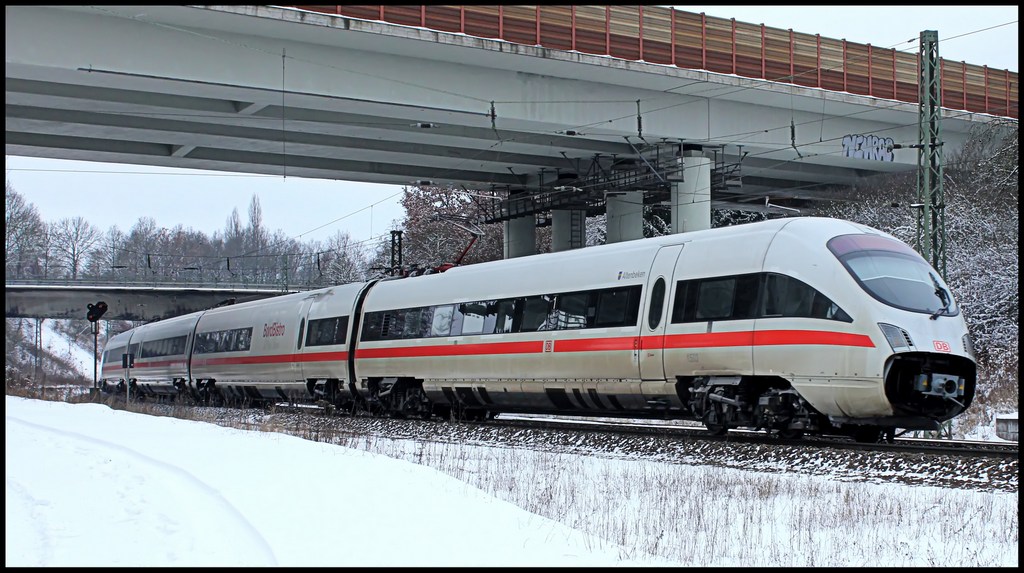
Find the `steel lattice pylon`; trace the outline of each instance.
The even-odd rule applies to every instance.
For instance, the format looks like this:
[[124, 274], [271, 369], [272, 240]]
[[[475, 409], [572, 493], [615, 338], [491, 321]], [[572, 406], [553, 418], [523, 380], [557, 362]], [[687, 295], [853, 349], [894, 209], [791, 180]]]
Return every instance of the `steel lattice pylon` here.
[[943, 192], [942, 144], [940, 132], [941, 106], [941, 94], [937, 31], [925, 31], [920, 33], [919, 121], [918, 174], [917, 231], [916, 249], [946, 279], [945, 223], [945, 208]]

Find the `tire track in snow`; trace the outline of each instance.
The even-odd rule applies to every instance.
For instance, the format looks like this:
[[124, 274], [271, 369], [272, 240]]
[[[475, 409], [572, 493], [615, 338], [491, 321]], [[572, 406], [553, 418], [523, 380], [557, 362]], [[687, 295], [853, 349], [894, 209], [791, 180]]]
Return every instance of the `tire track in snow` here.
[[[274, 566], [278, 565], [273, 549], [257, 528], [253, 526], [233, 504], [221, 495], [219, 491], [184, 468], [161, 461], [131, 448], [112, 442], [75, 433], [6, 415], [6, 424], [15, 423], [40, 431], [65, 437], [97, 447], [111, 450], [127, 455], [132, 459], [170, 475], [179, 483], [195, 490], [211, 501], [202, 505], [216, 511], [238, 525], [237, 532], [245, 535], [251, 540], [253, 545], [262, 555], [264, 559], [261, 566]], [[236, 545], [237, 541], [233, 532], [224, 532], [225, 544]], [[159, 495], [162, 491], [154, 490], [152, 495]]]

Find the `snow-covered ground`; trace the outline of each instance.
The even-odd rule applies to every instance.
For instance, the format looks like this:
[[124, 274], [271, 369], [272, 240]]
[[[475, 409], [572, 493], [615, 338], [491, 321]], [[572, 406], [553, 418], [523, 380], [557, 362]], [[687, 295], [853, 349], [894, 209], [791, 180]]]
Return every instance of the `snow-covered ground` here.
[[[355, 448], [316, 442], [273, 432], [244, 431], [206, 423], [114, 410], [104, 405], [51, 402], [6, 396], [5, 406], [5, 565], [9, 567], [210, 566], [443, 566], [486, 567], [517, 566], [916, 567], [1018, 567], [1018, 493], [971, 491], [922, 485], [852, 483], [821, 476], [756, 472], [697, 464], [692, 465], [446, 443], [388, 440], [409, 453], [406, 461]], [[486, 491], [468, 484], [486, 484]]]

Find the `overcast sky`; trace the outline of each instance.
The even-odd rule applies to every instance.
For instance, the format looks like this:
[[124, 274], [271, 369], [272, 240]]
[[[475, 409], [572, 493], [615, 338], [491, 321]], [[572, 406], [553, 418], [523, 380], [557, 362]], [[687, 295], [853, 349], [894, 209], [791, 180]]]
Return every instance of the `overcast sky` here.
[[[225, 221], [235, 207], [245, 223], [248, 204], [255, 193], [260, 199], [265, 227], [303, 241], [325, 239], [338, 231], [346, 231], [357, 241], [388, 235], [394, 221], [403, 219], [400, 186], [223, 173], [6, 156], [6, 177], [15, 190], [36, 206], [46, 222], [81, 215], [104, 231], [115, 225], [126, 233], [140, 216], [153, 216], [158, 226], [171, 228], [179, 224], [210, 234], [225, 228]], [[937, 30], [939, 37], [939, 54], [943, 58], [1018, 72], [1018, 6], [897, 6], [857, 3], [849, 6], [676, 6], [683, 10], [808, 33], [916, 53], [918, 36], [922, 30]]]

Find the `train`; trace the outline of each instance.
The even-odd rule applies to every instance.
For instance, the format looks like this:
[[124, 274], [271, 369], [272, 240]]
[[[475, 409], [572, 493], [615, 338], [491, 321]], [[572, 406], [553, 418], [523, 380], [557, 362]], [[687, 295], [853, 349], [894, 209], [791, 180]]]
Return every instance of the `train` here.
[[311, 403], [338, 411], [402, 417], [484, 420], [502, 413], [693, 420], [713, 434], [748, 428], [794, 439], [810, 435], [841, 435], [869, 443], [892, 438], [897, 431], [933, 430], [969, 408], [976, 390], [976, 361], [967, 324], [942, 276], [910, 246], [885, 232], [850, 221], [821, 217], [791, 217], [468, 265], [412, 276], [375, 279], [214, 308], [138, 326], [109, 338], [104, 345], [100, 373], [103, 390], [147, 398], [185, 399], [208, 405], [233, 401]]

